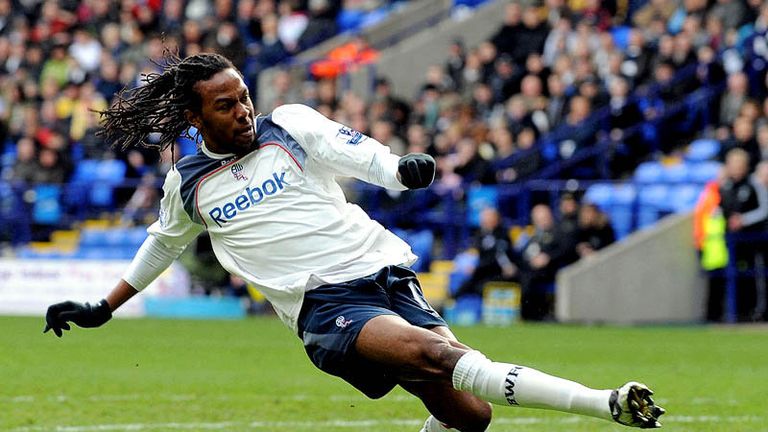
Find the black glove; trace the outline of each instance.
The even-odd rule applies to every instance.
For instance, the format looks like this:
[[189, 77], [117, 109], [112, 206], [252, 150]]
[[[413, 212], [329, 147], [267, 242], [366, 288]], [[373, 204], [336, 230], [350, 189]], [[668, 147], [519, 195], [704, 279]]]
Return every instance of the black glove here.
[[419, 153], [410, 153], [400, 158], [398, 166], [398, 172], [400, 176], [400, 182], [409, 189], [427, 188], [433, 181], [435, 174], [435, 161], [430, 155]]
[[112, 316], [111, 309], [105, 298], [94, 305], [87, 303], [84, 304], [71, 301], [67, 301], [51, 305], [48, 309], [46, 315], [46, 325], [43, 332], [45, 333], [52, 329], [59, 338], [63, 334], [62, 330], [70, 330], [70, 326], [68, 320], [84, 328], [89, 328], [98, 327], [110, 320]]

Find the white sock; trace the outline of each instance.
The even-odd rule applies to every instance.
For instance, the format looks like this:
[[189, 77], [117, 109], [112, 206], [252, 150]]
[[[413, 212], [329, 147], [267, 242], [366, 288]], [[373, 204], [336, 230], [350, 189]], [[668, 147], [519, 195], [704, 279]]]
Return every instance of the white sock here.
[[590, 416], [608, 420], [612, 420], [609, 404], [609, 400], [612, 390], [594, 390], [575, 382], [552, 376], [530, 368], [491, 361], [478, 351], [469, 351], [459, 359], [453, 372], [453, 387], [459, 390], [471, 392], [482, 399], [495, 404], [547, 409]]
[[455, 429], [445, 427], [442, 423], [431, 415], [427, 419], [423, 427], [420, 432], [443, 432], [458, 431]]

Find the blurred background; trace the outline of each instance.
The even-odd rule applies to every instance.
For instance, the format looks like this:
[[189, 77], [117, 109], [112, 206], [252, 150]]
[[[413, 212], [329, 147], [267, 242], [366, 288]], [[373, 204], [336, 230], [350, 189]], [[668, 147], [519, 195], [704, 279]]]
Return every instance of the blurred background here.
[[[173, 151], [113, 150], [97, 136], [100, 110], [106, 108], [120, 88], [139, 85], [142, 74], [160, 71], [165, 48], [184, 56], [209, 51], [225, 54], [241, 70], [259, 112], [267, 113], [283, 103], [303, 103], [390, 146], [394, 153], [425, 152], [437, 158], [438, 176], [429, 190], [395, 193], [350, 180], [343, 181], [348, 198], [409, 242], [420, 259], [415, 265], [428, 298], [453, 324], [509, 324], [522, 320], [623, 323], [757, 322], [766, 320], [766, 256], [768, 212], [768, 7], [758, 0], [548, 0], [542, 1], [452, 0], [391, 1], [377, 0], [0, 0], [0, 314], [42, 314], [48, 304], [67, 298], [90, 300], [101, 298], [117, 281], [157, 216], [162, 180], [176, 159], [197, 151], [195, 141], [180, 137]], [[123, 316], [233, 317], [271, 313], [259, 291], [221, 270], [204, 235], [147, 292], [128, 303]]]

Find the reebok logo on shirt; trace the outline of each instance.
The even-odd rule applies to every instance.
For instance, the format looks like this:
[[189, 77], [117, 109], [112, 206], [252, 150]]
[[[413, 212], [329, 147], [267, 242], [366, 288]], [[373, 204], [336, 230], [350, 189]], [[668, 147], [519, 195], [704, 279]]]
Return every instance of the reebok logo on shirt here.
[[208, 213], [212, 220], [220, 227], [234, 218], [238, 213], [246, 210], [252, 206], [258, 205], [268, 197], [278, 194], [283, 191], [286, 185], [290, 185], [284, 179], [286, 173], [282, 172], [278, 175], [275, 171], [270, 178], [264, 181], [260, 187], [246, 187], [241, 194], [237, 196], [234, 200], [226, 203], [224, 205], [215, 207]]

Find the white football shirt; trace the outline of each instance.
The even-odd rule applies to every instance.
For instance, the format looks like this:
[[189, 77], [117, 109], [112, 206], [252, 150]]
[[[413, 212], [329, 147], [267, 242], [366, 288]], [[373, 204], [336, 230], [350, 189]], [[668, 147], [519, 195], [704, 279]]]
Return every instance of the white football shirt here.
[[[241, 157], [212, 153], [203, 145], [198, 153], [181, 159], [166, 176], [159, 220], [149, 227], [150, 241], [158, 241], [171, 250], [180, 250], [204, 230], [208, 231], [216, 257], [225, 269], [256, 286], [272, 304], [282, 320], [295, 331], [304, 293], [322, 284], [343, 282], [369, 275], [388, 265], [411, 264], [417, 259], [406, 243], [374, 221], [358, 206], [347, 202], [341, 188], [335, 180], [335, 176], [350, 176], [391, 189], [406, 190], [396, 177], [399, 157], [390, 153], [389, 148], [360, 133], [328, 119], [309, 107], [302, 105], [283, 105], [269, 115], [256, 117], [256, 139], [253, 151]], [[146, 271], [146, 261], [137, 256], [123, 278], [137, 289], [143, 289], [145, 284], [138, 275]]]

